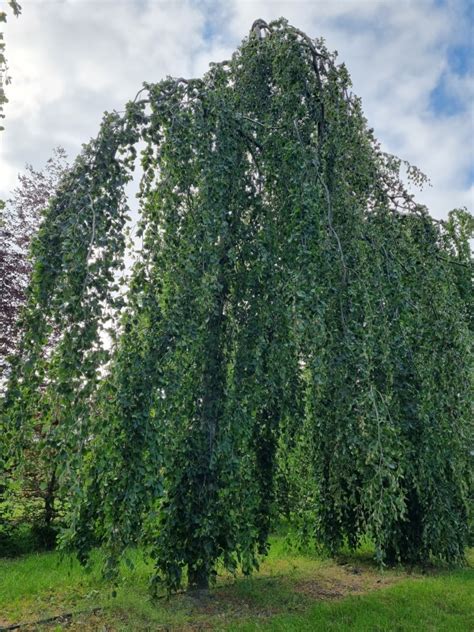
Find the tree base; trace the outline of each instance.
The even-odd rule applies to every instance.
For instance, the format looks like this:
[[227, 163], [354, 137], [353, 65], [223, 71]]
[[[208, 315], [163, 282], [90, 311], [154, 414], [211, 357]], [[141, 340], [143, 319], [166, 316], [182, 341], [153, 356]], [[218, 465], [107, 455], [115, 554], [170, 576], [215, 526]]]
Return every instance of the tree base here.
[[199, 593], [205, 593], [209, 591], [209, 576], [207, 570], [203, 567], [192, 568], [188, 567], [188, 592]]

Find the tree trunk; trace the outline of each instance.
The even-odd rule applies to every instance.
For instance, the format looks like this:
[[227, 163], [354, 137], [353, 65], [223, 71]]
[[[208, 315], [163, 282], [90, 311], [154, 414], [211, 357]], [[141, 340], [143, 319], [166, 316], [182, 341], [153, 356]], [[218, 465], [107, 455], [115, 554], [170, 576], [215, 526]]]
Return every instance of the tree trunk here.
[[188, 566], [188, 591], [205, 591], [209, 589], [209, 576], [207, 570], [204, 565], [199, 565], [193, 568]]
[[48, 484], [44, 498], [44, 519], [46, 527], [50, 527], [54, 516], [55, 489], [56, 485], [56, 468], [54, 468], [50, 479]]

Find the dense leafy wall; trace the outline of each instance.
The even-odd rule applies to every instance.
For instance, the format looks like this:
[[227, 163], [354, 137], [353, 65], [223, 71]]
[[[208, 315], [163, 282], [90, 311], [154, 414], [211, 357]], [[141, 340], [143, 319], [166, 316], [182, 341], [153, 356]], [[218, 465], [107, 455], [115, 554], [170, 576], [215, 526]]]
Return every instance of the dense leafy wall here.
[[[24, 323], [25, 343], [17, 362], [4, 408], [5, 426], [12, 438], [27, 429], [31, 416], [61, 417], [54, 427], [62, 449], [62, 480], [72, 494], [70, 522], [63, 539], [84, 558], [99, 540], [107, 546], [110, 574], [127, 545], [139, 541], [149, 544], [156, 563], [156, 579], [177, 590], [186, 575], [191, 586], [206, 586], [219, 565], [250, 572], [265, 551], [274, 510], [284, 510], [305, 537], [311, 536], [334, 552], [347, 540], [353, 547], [367, 534], [374, 540], [380, 561], [425, 561], [432, 556], [451, 562], [462, 561], [468, 526], [472, 439], [469, 324], [468, 319], [470, 258], [457, 228], [469, 217], [461, 210], [448, 226], [435, 221], [409, 196], [400, 179], [400, 161], [382, 152], [363, 116], [360, 102], [352, 93], [349, 75], [319, 41], [280, 20], [267, 25], [259, 20], [231, 60], [214, 65], [201, 80], [169, 79], [146, 85], [122, 115], [106, 115], [98, 138], [87, 145], [49, 207], [34, 250], [35, 266]], [[137, 140], [144, 142], [140, 191], [143, 249], [132, 275], [118, 339], [110, 351], [104, 348], [100, 329], [116, 302], [115, 271], [122, 265], [126, 206], [123, 188], [132, 175]], [[54, 325], [64, 332], [51, 355], [44, 359], [40, 351]], [[419, 184], [423, 176], [411, 167], [408, 174]], [[4, 458], [13, 464], [16, 454], [10, 449]]]

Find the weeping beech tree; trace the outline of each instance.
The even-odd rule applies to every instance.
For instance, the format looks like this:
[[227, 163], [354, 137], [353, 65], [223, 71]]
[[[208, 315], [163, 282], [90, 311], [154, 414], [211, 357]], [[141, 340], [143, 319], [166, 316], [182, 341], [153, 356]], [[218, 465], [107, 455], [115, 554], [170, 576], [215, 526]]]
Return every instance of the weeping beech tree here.
[[[472, 448], [469, 315], [471, 260], [466, 254], [467, 233], [432, 219], [407, 191], [400, 178], [401, 161], [384, 153], [364, 120], [359, 99], [352, 94], [348, 72], [323, 45], [281, 19], [268, 24], [259, 19], [231, 60], [213, 64], [202, 79], [168, 78], [156, 84], [146, 84], [124, 112], [105, 115], [98, 137], [86, 145], [48, 207], [33, 250], [34, 270], [23, 320], [24, 343], [15, 363], [3, 407], [6, 436], [5, 467], [13, 468], [32, 419], [50, 426], [60, 445], [61, 482], [70, 494], [70, 517], [62, 541], [86, 561], [91, 548], [100, 543], [107, 549], [107, 572], [113, 577], [122, 554], [130, 544], [145, 543], [155, 563], [154, 581], [176, 591], [186, 579], [190, 587], [207, 587], [219, 566], [250, 573], [266, 550], [273, 517], [282, 506], [299, 533], [334, 552], [345, 543], [355, 548], [363, 536], [372, 538], [380, 562], [423, 562], [433, 557], [452, 563], [461, 562], [468, 532]], [[117, 272], [123, 265], [127, 204], [124, 188], [132, 176], [139, 141], [142, 172], [140, 187], [142, 250], [131, 275], [125, 302], [121, 304]], [[121, 315], [111, 348], [101, 334], [111, 311]], [[62, 332], [50, 354], [41, 353], [53, 330]], [[408, 175], [418, 185], [424, 180], [419, 171], [408, 166]], [[469, 215], [459, 210], [465, 228]]]

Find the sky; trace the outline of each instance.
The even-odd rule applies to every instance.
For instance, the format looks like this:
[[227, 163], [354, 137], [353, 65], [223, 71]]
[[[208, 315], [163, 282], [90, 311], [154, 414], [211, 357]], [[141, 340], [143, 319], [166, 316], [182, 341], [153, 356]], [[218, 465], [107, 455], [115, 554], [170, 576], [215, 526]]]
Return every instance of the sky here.
[[[167, 0], [20, 0], [24, 12], [17, 20], [10, 16], [4, 30], [12, 85], [8, 86], [5, 131], [0, 133], [0, 198], [7, 199], [26, 163], [40, 169], [58, 144], [64, 147], [72, 161], [83, 144], [96, 135], [104, 110], [122, 110], [126, 101], [134, 97], [144, 81], [155, 82], [167, 76], [200, 77], [210, 62], [229, 58], [257, 17], [267, 21], [282, 16], [314, 38], [323, 36], [329, 49], [336, 50], [352, 76], [354, 92], [362, 98], [364, 113], [384, 149], [416, 165], [431, 179], [431, 186], [416, 194], [416, 200], [427, 205], [433, 216], [444, 219], [451, 208], [466, 206], [474, 211], [474, 0], [273, 0]], [[0, 0], [1, 9], [7, 2]]]

